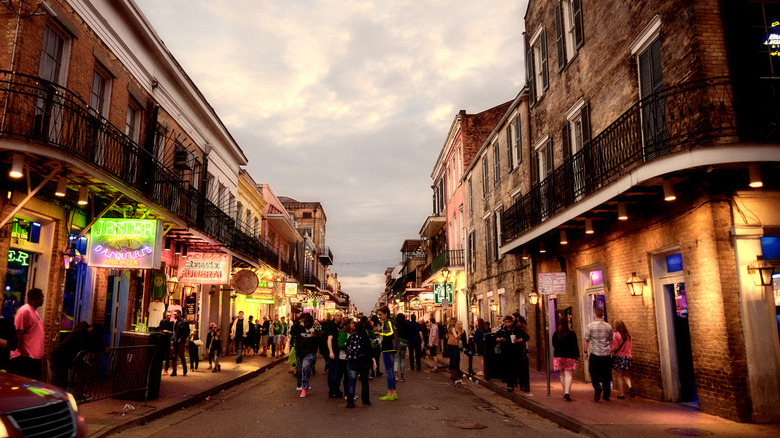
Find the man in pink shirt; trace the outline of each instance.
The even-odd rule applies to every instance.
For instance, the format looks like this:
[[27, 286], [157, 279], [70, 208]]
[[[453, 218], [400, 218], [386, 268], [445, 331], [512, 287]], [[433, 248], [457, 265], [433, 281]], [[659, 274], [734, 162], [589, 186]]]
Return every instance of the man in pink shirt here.
[[18, 348], [12, 352], [8, 368], [9, 372], [34, 379], [41, 379], [42, 359], [44, 351], [44, 333], [42, 321], [36, 309], [43, 304], [44, 299], [42, 289], [34, 288], [27, 293], [27, 303], [18, 310], [15, 316], [15, 325], [18, 342]]

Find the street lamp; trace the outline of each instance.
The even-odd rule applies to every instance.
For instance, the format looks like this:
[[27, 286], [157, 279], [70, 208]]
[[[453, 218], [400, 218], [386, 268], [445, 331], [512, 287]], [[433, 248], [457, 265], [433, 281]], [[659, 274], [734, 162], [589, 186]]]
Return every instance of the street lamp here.
[[638, 277], [634, 271], [631, 276], [627, 281], [627, 286], [631, 295], [634, 296], [641, 296], [643, 293], [643, 288], [646, 284], [646, 280]]
[[536, 291], [532, 291], [529, 295], [529, 300], [532, 305], [537, 305], [539, 299], [539, 295]]
[[175, 290], [179, 282], [176, 276], [172, 276], [168, 279], [167, 284], [169, 294], [173, 293]]
[[749, 274], [752, 278], [755, 285], [758, 286], [767, 286], [772, 284], [772, 277], [774, 273], [774, 266], [764, 260], [762, 255], [758, 255], [757, 260], [751, 263], [747, 268]]
[[493, 313], [498, 312], [498, 304], [496, 301], [492, 300], [491, 300], [490, 304], [490, 308]]

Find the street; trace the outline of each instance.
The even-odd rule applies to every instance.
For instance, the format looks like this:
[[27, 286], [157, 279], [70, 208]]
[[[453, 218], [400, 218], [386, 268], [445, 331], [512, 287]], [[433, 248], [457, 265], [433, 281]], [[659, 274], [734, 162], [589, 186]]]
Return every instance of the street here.
[[563, 429], [556, 424], [521, 408], [512, 402], [473, 382], [466, 380], [463, 386], [454, 389], [447, 373], [416, 372], [408, 371], [405, 375], [406, 381], [398, 383], [399, 400], [392, 402], [379, 401], [379, 397], [386, 393], [385, 375], [370, 381], [372, 406], [363, 408], [358, 399], [356, 409], [347, 409], [345, 399], [328, 399], [326, 377], [323, 372], [323, 362], [321, 358], [317, 365], [317, 374], [311, 378], [311, 396], [301, 399], [295, 388], [295, 379], [288, 372], [288, 366], [281, 364], [255, 378], [220, 393], [210, 399], [144, 425], [130, 428], [117, 434], [122, 437], [247, 437], [263, 435], [278, 436], [382, 436], [406, 434], [434, 437], [473, 436], [577, 436], [573, 432]]

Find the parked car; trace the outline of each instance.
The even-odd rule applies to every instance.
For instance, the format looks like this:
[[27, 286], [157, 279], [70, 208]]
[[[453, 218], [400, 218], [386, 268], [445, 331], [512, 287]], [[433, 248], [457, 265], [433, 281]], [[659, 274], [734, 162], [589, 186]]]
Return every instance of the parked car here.
[[19, 438], [28, 436], [82, 438], [87, 436], [85, 420], [78, 414], [78, 408], [74, 397], [66, 391], [54, 386], [28, 378], [0, 371], [0, 437]]

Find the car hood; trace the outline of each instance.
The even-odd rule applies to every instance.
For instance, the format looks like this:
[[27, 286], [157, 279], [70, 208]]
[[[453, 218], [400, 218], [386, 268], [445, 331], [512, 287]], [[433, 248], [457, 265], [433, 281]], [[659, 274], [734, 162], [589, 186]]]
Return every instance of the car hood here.
[[4, 372], [0, 372], [0, 415], [13, 411], [46, 404], [46, 403], [67, 400], [67, 394], [64, 390], [45, 383], [20, 376]]

